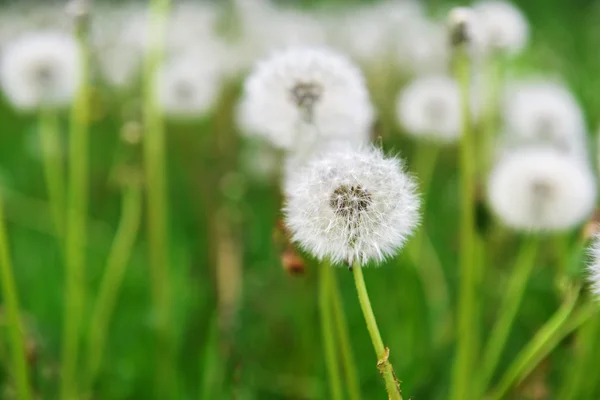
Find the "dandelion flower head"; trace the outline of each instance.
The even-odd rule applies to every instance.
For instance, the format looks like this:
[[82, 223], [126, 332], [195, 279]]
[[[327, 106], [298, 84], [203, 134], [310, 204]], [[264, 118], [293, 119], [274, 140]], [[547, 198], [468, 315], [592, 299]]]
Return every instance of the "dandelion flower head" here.
[[392, 255], [402, 247], [419, 222], [419, 199], [416, 193], [416, 185], [412, 178], [405, 173], [402, 162], [397, 158], [386, 158], [379, 149], [372, 148], [357, 150], [343, 148], [319, 156], [288, 178], [285, 184], [286, 204], [286, 223], [293, 235], [293, 240], [319, 259], [328, 258], [333, 262], [358, 262], [363, 265], [370, 261], [378, 262]]
[[279, 53], [258, 64], [246, 81], [238, 115], [240, 124], [244, 131], [258, 134], [264, 137], [276, 147], [291, 151], [308, 134], [317, 134], [316, 140], [342, 139], [355, 143], [363, 143], [368, 141], [369, 132], [374, 118], [374, 112], [364, 80], [360, 70], [344, 57], [330, 50], [319, 48], [296, 48]]
[[488, 195], [491, 208], [504, 224], [518, 230], [539, 232], [544, 231], [561, 231], [569, 229], [582, 222], [594, 209], [596, 197], [596, 180], [589, 165], [577, 158], [571, 157], [552, 148], [538, 147], [528, 147], [505, 153], [491, 173], [488, 184]]
[[77, 45], [71, 36], [62, 33], [49, 31], [45, 32], [30, 33], [14, 40], [5, 47], [0, 64], [0, 79], [5, 95], [16, 108], [24, 110], [30, 110], [42, 107], [60, 107], [68, 105], [72, 100], [80, 84], [81, 74], [80, 56]]
[[458, 85], [452, 78], [440, 75], [418, 77], [406, 87], [400, 94], [396, 102], [396, 114], [398, 121], [408, 134], [426, 139], [444, 142], [456, 141], [460, 134], [460, 127], [461, 117]]

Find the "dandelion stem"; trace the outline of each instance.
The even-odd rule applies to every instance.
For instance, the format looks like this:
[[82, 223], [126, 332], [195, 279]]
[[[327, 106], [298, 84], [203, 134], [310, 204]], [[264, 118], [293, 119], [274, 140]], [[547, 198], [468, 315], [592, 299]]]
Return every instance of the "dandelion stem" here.
[[390, 400], [402, 400], [400, 387], [395, 375], [392, 365], [389, 361], [389, 349], [384, 346], [371, 305], [365, 283], [361, 267], [356, 261], [352, 268], [359, 300], [370, 336], [378, 359], [377, 367], [384, 378], [388, 395]]
[[118, 229], [109, 254], [96, 302], [93, 310], [89, 330], [88, 347], [87, 384], [89, 388], [93, 385], [101, 365], [105, 347], [106, 336], [126, 268], [138, 233], [142, 211], [141, 190], [137, 184], [133, 183], [124, 189], [121, 216]]
[[455, 362], [451, 400], [470, 400], [472, 396], [474, 366], [477, 350], [476, 300], [477, 272], [475, 263], [477, 256], [475, 245], [475, 205], [474, 201], [475, 183], [475, 155], [472, 131], [470, 100], [470, 61], [465, 49], [460, 49], [457, 53], [456, 73], [461, 92], [462, 132], [460, 158], [461, 185], [462, 197], [460, 231], [460, 252], [459, 256], [460, 270], [460, 284], [458, 305], [457, 342], [457, 353]]
[[144, 86], [143, 113], [146, 129], [144, 137], [144, 158], [147, 189], [149, 256], [151, 268], [152, 294], [156, 316], [157, 351], [156, 372], [156, 384], [159, 398], [168, 398], [172, 396], [170, 385], [174, 384], [174, 349], [169, 338], [169, 328], [171, 321], [171, 311], [168, 240], [167, 189], [165, 144], [163, 116], [157, 102], [155, 83], [156, 76], [164, 55], [164, 46], [167, 20], [170, 6], [170, 0], [152, 0], [150, 6], [148, 33], [149, 40], [144, 63]]
[[559, 309], [538, 331], [534, 337], [521, 351], [507, 370], [501, 379], [500, 382], [488, 400], [500, 400], [506, 395], [510, 388], [522, 381], [563, 338], [587, 320], [597, 312], [597, 304], [588, 305], [582, 308], [579, 313], [571, 319], [568, 319], [577, 301], [579, 293], [579, 288], [575, 288], [568, 296]]
[[502, 59], [499, 55], [495, 55], [486, 60], [486, 81], [487, 85], [486, 89], [485, 108], [483, 112], [483, 123], [480, 147], [478, 153], [479, 159], [479, 167], [481, 172], [485, 174], [489, 169], [494, 135], [496, 134], [498, 118], [498, 111], [500, 108], [499, 99], [500, 101], [500, 90], [503, 80], [504, 63]]
[[523, 243], [508, 283], [497, 320], [492, 331], [484, 353], [483, 362], [483, 371], [481, 383], [483, 390], [487, 389], [495, 371], [509, 334], [523, 296], [526, 286], [528, 280], [535, 264], [535, 259], [539, 245], [539, 239], [535, 237], [527, 237]]
[[342, 392], [341, 381], [335, 343], [333, 321], [331, 313], [332, 309], [331, 282], [332, 278], [331, 267], [328, 263], [323, 263], [319, 268], [320, 275], [319, 290], [319, 303], [323, 341], [324, 353], [328, 374], [330, 387], [331, 399], [338, 400], [342, 400]]
[[2, 297], [8, 319], [8, 327], [12, 349], [13, 364], [12, 369], [16, 383], [18, 398], [22, 400], [28, 400], [32, 398], [31, 389], [29, 384], [28, 369], [19, 306], [18, 296], [13, 273], [13, 269], [6, 230], [3, 199], [0, 196], [0, 274], [2, 286]]
[[70, 121], [68, 194], [67, 204], [65, 253], [66, 277], [61, 380], [61, 399], [70, 400], [77, 398], [76, 373], [81, 334], [81, 329], [86, 292], [85, 287], [85, 250], [87, 243], [87, 227], [88, 193], [89, 179], [88, 174], [89, 162], [88, 158], [89, 130], [88, 126], [90, 109], [89, 100], [89, 56], [85, 33], [82, 29], [78, 34], [78, 41], [81, 57], [81, 84], [72, 107]]
[[42, 157], [49, 201], [56, 232], [62, 247], [64, 241], [65, 219], [64, 213], [65, 203], [65, 173], [60, 153], [62, 148], [59, 135], [60, 133], [57, 115], [53, 110], [42, 110], [40, 115], [39, 130]]
[[358, 373], [351, 345], [347, 322], [340, 293], [335, 274], [332, 268], [328, 268], [331, 274], [330, 281], [330, 286], [332, 306], [341, 353], [349, 396], [351, 400], [361, 400], [362, 397], [358, 380]]

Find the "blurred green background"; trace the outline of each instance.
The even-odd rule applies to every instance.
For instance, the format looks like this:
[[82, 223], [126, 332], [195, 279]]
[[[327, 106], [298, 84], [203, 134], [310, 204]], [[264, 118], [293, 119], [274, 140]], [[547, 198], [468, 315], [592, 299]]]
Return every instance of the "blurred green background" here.
[[[215, 114], [194, 124], [167, 124], [170, 265], [173, 302], [173, 339], [176, 344], [178, 399], [327, 399], [327, 383], [322, 351], [317, 304], [316, 263], [307, 257], [304, 274], [290, 274], [282, 265], [283, 244], [275, 232], [281, 199], [277, 182], [255, 183], [237, 157], [245, 144], [237, 135], [232, 115], [241, 84], [240, 80], [225, 87]], [[42, 399], [56, 399], [63, 312], [64, 270], [48, 207], [41, 163], [34, 150], [37, 131], [37, 116], [17, 113], [4, 101], [0, 105], [0, 180], [6, 201], [9, 234], [35, 382]], [[392, 351], [392, 360], [407, 399], [446, 400], [453, 363], [453, 326], [436, 324], [426, 305], [424, 290], [415, 265], [402, 255], [378, 268], [366, 269], [365, 277], [384, 340]], [[531, 23], [532, 37], [528, 50], [514, 63], [515, 74], [540, 73], [561, 76], [581, 101], [592, 134], [600, 121], [600, 2], [589, 0], [523, 0], [516, 2]], [[94, 391], [93, 399], [154, 399], [154, 338], [146, 234], [143, 221], [113, 316], [102, 369]], [[141, 168], [139, 149], [123, 143], [119, 136], [123, 123], [123, 104], [115, 104], [100, 87], [95, 93], [91, 145], [89, 238], [86, 269], [88, 293], [86, 316], [96, 293], [120, 213], [123, 173]], [[447, 279], [449, 290], [448, 310], [455, 309], [457, 286], [457, 221], [458, 199], [456, 149], [445, 149], [437, 166], [425, 212], [424, 228], [429, 233]], [[539, 260], [501, 363], [501, 370], [559, 306], [554, 265], [563, 255], [549, 242]], [[385, 395], [350, 273], [342, 268], [335, 270], [341, 288], [364, 399], [381, 399]], [[495, 317], [505, 269], [511, 267], [519, 237], [492, 223], [484, 212], [483, 217], [491, 226], [482, 231], [491, 251], [481, 289], [482, 306], [481, 329], [484, 337]], [[550, 399], [559, 391], [576, 356], [574, 337], [570, 335], [510, 397], [516, 399]], [[373, 93], [382, 115], [381, 130], [384, 148], [412, 160], [414, 143], [404, 137], [389, 116], [389, 102], [397, 92]], [[0, 355], [2, 366], [0, 398], [13, 399], [14, 394], [6, 378], [9, 356], [3, 328]], [[593, 365], [583, 383], [587, 400], [600, 398], [600, 371]], [[457, 3], [439, 0], [426, 3], [432, 15], [440, 15]], [[336, 0], [294, 1], [309, 8], [328, 1], [343, 4], [356, 2]], [[226, 307], [219, 306], [219, 297], [231, 295], [236, 299]], [[226, 283], [218, 283], [217, 268], [225, 268]], [[63, 139], [67, 141], [67, 119], [62, 115]], [[593, 348], [600, 356], [600, 334]], [[4, 8], [16, 4], [14, 0], [2, 2]]]

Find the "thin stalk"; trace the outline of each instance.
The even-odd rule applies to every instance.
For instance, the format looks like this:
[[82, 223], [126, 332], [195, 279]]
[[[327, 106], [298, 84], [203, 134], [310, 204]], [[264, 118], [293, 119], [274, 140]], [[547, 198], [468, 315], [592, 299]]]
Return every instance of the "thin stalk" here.
[[392, 365], [389, 361], [389, 349], [384, 346], [371, 305], [364, 279], [361, 266], [356, 261], [352, 268], [359, 300], [370, 336], [378, 359], [377, 367], [384, 378], [387, 392], [390, 400], [402, 400], [400, 387], [395, 375]]
[[486, 62], [486, 96], [483, 113], [481, 142], [478, 153], [479, 167], [481, 172], [486, 174], [490, 166], [491, 154], [493, 147], [493, 140], [498, 128], [498, 112], [500, 109], [500, 92], [504, 78], [504, 70], [505, 64], [499, 55], [492, 55]]
[[483, 362], [483, 370], [481, 383], [483, 391], [487, 388], [497, 367], [501, 355], [510, 333], [511, 328], [518, 311], [528, 281], [535, 264], [535, 260], [539, 244], [539, 239], [535, 237], [527, 237], [522, 245], [521, 249], [508, 282], [498, 317], [492, 331], [484, 353]]
[[60, 152], [62, 148], [60, 137], [60, 132], [58, 118], [55, 112], [51, 110], [42, 110], [40, 115], [39, 124], [39, 131], [42, 157], [45, 177], [49, 201], [55, 230], [61, 244], [64, 242], [65, 220], [64, 210], [65, 206], [65, 169], [61, 159]]
[[462, 132], [460, 155], [461, 190], [462, 202], [461, 206], [459, 270], [460, 282], [458, 306], [457, 343], [457, 351], [454, 369], [451, 399], [456, 400], [470, 400], [472, 396], [471, 390], [473, 386], [478, 338], [476, 295], [477, 283], [475, 236], [475, 204], [474, 200], [475, 188], [475, 153], [472, 132], [470, 92], [470, 79], [471, 71], [469, 58], [465, 50], [457, 52], [456, 74], [461, 90]]
[[[417, 231], [409, 244], [408, 253], [417, 269], [429, 307], [432, 311], [431, 324], [438, 338], [442, 338], [438, 334], [443, 330], [442, 326], [446, 323], [444, 316], [448, 314], [449, 296], [448, 287], [442, 266], [436, 254], [431, 254], [430, 242], [426, 230], [426, 220]], [[436, 143], [418, 143], [416, 151], [413, 170], [419, 179], [420, 189], [424, 196], [422, 208], [426, 209], [428, 196], [440, 149]]]
[[11, 345], [12, 345], [12, 366], [11, 371], [15, 379], [18, 398], [22, 400], [27, 400], [32, 399], [25, 346], [23, 338], [23, 334], [17, 290], [13, 273], [13, 268], [5, 225], [6, 221], [4, 210], [3, 200], [0, 196], [0, 273], [2, 288], [2, 297], [8, 319], [8, 327]]
[[90, 389], [93, 385], [101, 365], [104, 353], [107, 332], [126, 269], [129, 260], [138, 234], [142, 210], [141, 190], [136, 183], [124, 189], [120, 222], [108, 257], [97, 300], [93, 309], [88, 335], [87, 370], [88, 375], [86, 382]]
[[337, 338], [340, 346], [348, 393], [351, 400], [361, 400], [362, 396], [358, 379], [358, 373], [351, 345], [348, 327], [341, 296], [333, 268], [328, 268], [331, 275], [330, 280], [330, 287], [333, 311], [337, 334]]
[[62, 347], [62, 361], [60, 399], [65, 400], [71, 400], [77, 397], [76, 376], [84, 306], [86, 297], [85, 280], [85, 249], [87, 245], [87, 225], [89, 174], [89, 129], [88, 125], [90, 112], [89, 93], [89, 55], [84, 31], [78, 33], [78, 43], [81, 55], [81, 84], [72, 107], [70, 119], [69, 165], [65, 254], [66, 276], [63, 340]]
[[571, 322], [569, 318], [578, 298], [578, 289], [575, 294], [570, 295], [555, 314], [544, 324], [529, 343], [524, 347], [504, 374], [499, 383], [489, 398], [489, 400], [499, 400], [503, 398], [513, 386], [523, 381], [528, 375], [559, 342], [569, 333], [585, 321], [588, 317], [588, 312], [584, 308]]
[[332, 267], [327, 263], [323, 263], [319, 268], [319, 303], [323, 341], [324, 354], [330, 388], [331, 400], [342, 400], [342, 389], [335, 343], [333, 319], [331, 314], [332, 308], [331, 285], [332, 274], [330, 270]]
[[568, 370], [568, 374], [564, 382], [557, 398], [559, 400], [580, 399], [589, 398], [585, 393], [585, 387], [588, 380], [587, 372], [595, 368], [596, 360], [596, 353], [594, 352], [600, 331], [600, 318], [596, 318], [583, 325], [579, 331], [575, 345], [575, 359]]
[[148, 37], [149, 41], [144, 64], [143, 83], [144, 94], [143, 103], [143, 114], [145, 127], [144, 144], [144, 159], [147, 188], [148, 226], [149, 255], [153, 305], [156, 316], [157, 351], [156, 376], [157, 394], [159, 398], [171, 398], [174, 381], [174, 349], [169, 336], [171, 320], [171, 289], [169, 269], [166, 163], [164, 122], [160, 108], [157, 103], [157, 96], [155, 84], [157, 73], [163, 59], [165, 48], [166, 25], [170, 7], [170, 0], [152, 0], [150, 5]]

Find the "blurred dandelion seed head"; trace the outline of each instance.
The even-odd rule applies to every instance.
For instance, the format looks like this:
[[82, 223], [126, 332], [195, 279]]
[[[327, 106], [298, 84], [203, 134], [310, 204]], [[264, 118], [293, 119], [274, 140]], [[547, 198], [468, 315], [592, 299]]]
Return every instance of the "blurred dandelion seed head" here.
[[595, 205], [596, 195], [596, 180], [589, 165], [580, 159], [570, 156], [548, 147], [529, 147], [510, 151], [504, 154], [491, 173], [488, 185], [488, 194], [491, 208], [504, 224], [518, 230], [531, 231], [561, 231], [573, 228], [591, 214]]
[[328, 258], [337, 263], [358, 261], [362, 264], [372, 261], [379, 262], [392, 255], [402, 247], [419, 222], [419, 199], [413, 179], [405, 173], [402, 162], [396, 158], [386, 158], [378, 148], [358, 149], [343, 147], [323, 153], [289, 176], [285, 182], [286, 204], [286, 223], [293, 235], [293, 239], [319, 259]]
[[0, 63], [0, 80], [6, 96], [16, 108], [24, 110], [31, 110], [43, 107], [63, 107], [68, 105], [72, 100], [79, 86], [81, 77], [79, 52], [76, 43], [71, 36], [58, 32], [37, 32], [30, 33], [12, 41], [5, 48]]
[[514, 55], [521, 52], [527, 44], [529, 37], [529, 28], [528, 23], [521, 11], [516, 7], [508, 2], [497, 0], [489, 0], [475, 4], [473, 8], [481, 25], [483, 42], [484, 47], [487, 52], [502, 52], [510, 55]]
[[311, 134], [317, 141], [324, 140], [341, 139], [360, 144], [368, 142], [368, 134], [374, 118], [374, 112], [362, 73], [346, 58], [331, 50], [320, 48], [297, 48], [277, 53], [267, 60], [260, 62], [246, 80], [242, 99], [239, 105], [238, 122], [245, 133], [262, 136], [276, 147], [288, 150], [296, 149]]

